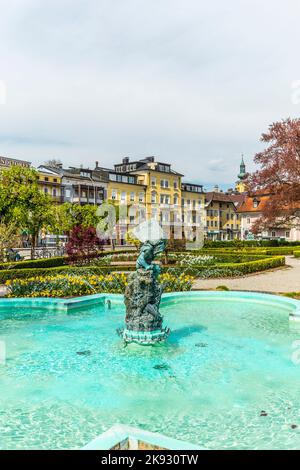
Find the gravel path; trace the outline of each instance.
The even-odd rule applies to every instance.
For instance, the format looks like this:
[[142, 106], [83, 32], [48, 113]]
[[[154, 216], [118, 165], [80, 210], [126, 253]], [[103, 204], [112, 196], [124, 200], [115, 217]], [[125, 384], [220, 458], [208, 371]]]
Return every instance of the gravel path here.
[[264, 272], [259, 274], [254, 274], [242, 277], [236, 278], [202, 279], [197, 279], [194, 283], [193, 290], [197, 290], [214, 289], [219, 286], [223, 285], [227, 286], [230, 290], [243, 290], [250, 291], [271, 292], [275, 293], [284, 292], [300, 292], [300, 260], [291, 256], [286, 256], [286, 267]]

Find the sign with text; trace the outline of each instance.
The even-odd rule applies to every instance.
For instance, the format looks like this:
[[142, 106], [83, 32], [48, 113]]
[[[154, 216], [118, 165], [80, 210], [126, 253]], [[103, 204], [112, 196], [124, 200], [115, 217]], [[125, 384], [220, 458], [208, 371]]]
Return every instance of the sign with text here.
[[0, 167], [6, 167], [19, 166], [26, 167], [26, 168], [30, 167], [30, 162], [14, 159], [9, 158], [1, 156], [0, 157]]

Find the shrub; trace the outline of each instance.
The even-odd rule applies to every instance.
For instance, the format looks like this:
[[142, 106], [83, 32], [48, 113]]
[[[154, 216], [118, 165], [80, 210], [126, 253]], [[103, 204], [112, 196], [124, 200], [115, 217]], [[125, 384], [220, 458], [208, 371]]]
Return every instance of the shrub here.
[[300, 250], [298, 251], [294, 251], [293, 253], [296, 258], [300, 258]]
[[223, 285], [219, 285], [221, 286], [217, 286], [216, 289], [217, 290], [224, 291], [228, 291], [230, 290], [227, 286]]
[[66, 246], [66, 251], [68, 255], [69, 262], [76, 262], [88, 260], [92, 258], [97, 257], [100, 249], [103, 249], [103, 241], [100, 240], [97, 235], [95, 227], [90, 227], [86, 228], [80, 225], [76, 225], [72, 230], [70, 235], [69, 240]]
[[0, 263], [0, 270], [13, 270], [41, 268], [48, 268], [53, 267], [62, 266], [66, 264], [66, 257], [53, 257], [49, 258], [34, 260], [27, 260], [23, 261], [13, 262]]

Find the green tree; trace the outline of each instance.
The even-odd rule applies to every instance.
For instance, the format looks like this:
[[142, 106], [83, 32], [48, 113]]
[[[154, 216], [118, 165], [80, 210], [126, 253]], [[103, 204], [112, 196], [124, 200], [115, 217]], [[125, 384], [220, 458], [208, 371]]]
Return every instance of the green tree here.
[[81, 226], [84, 228], [96, 227], [101, 218], [97, 214], [97, 206], [91, 205], [82, 205], [71, 203], [65, 203], [61, 205], [54, 208], [54, 219], [52, 228], [54, 233], [59, 234], [65, 232], [69, 234], [74, 226]]
[[19, 230], [27, 230], [31, 238], [32, 255], [36, 244], [39, 233], [43, 228], [46, 230], [53, 224], [53, 205], [50, 197], [40, 191], [38, 184], [38, 175], [37, 171], [31, 168], [25, 168], [17, 166], [2, 171], [0, 175], [0, 221], [5, 224], [15, 223]]
[[6, 261], [6, 254], [8, 249], [16, 247], [19, 237], [16, 226], [13, 224], [5, 224], [2, 222], [0, 222], [0, 262], [2, 262]]

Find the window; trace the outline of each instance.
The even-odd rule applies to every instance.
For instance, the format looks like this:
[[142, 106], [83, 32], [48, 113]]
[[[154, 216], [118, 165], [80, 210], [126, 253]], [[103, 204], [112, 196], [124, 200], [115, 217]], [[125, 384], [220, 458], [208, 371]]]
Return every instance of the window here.
[[133, 224], [135, 221], [135, 216], [134, 215], [130, 215], [129, 220], [130, 224]]
[[111, 181], [116, 181], [116, 175], [114, 174], [110, 174], [109, 177]]
[[272, 237], [276, 237], [276, 232], [274, 231], [272, 231], [271, 235]]
[[178, 197], [176, 194], [174, 197], [174, 205], [178, 205]]
[[136, 193], [132, 192], [130, 194], [130, 201], [135, 201], [135, 194]]
[[57, 192], [55, 188], [54, 188], [52, 193], [55, 198], [57, 194]]
[[66, 198], [70, 198], [70, 193], [71, 193], [70, 189], [66, 189], [65, 192], [65, 196]]
[[122, 192], [121, 195], [121, 201], [124, 202], [126, 201], [126, 192]]
[[48, 183], [49, 179], [48, 177], [47, 177], [45, 177], [45, 181], [47, 181]]
[[178, 181], [176, 180], [175, 179], [173, 185], [174, 189], [178, 189]]
[[157, 209], [152, 209], [151, 216], [154, 220], [158, 220], [157, 219], [158, 214]]
[[285, 233], [285, 237], [288, 238], [290, 238], [290, 231], [286, 231]]
[[249, 225], [251, 223], [250, 218], [247, 218], [247, 224]]
[[57, 178], [55, 178], [54, 177], [53, 182], [57, 183]]
[[162, 188], [169, 188], [169, 181], [165, 179], [162, 179], [160, 183]]
[[139, 202], [143, 202], [144, 200], [144, 194], [145, 193], [141, 192], [139, 194]]
[[117, 190], [113, 189], [112, 188], [112, 192], [111, 196], [112, 200], [116, 200], [118, 195]]
[[253, 208], [257, 208], [259, 204], [259, 202], [255, 197], [253, 200]]
[[151, 194], [151, 202], [152, 204], [156, 204], [157, 200], [157, 197], [156, 192], [152, 191]]
[[152, 176], [151, 179], [151, 186], [156, 186], [156, 177]]
[[135, 182], [135, 178], [133, 176], [129, 176], [128, 178], [128, 182], [132, 184], [136, 183]]
[[47, 194], [48, 192], [48, 188], [44, 188], [44, 193]]

